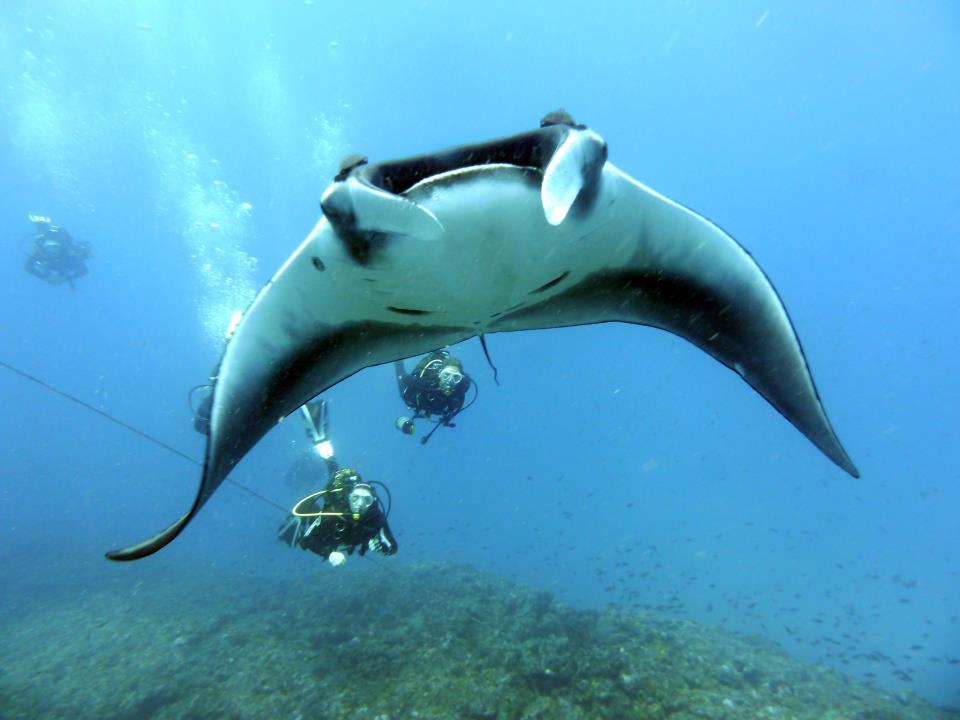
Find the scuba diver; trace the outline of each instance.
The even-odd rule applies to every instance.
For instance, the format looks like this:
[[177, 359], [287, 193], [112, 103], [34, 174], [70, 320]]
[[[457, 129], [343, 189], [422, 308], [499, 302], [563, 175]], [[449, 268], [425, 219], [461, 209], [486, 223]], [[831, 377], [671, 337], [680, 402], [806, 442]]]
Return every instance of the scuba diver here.
[[[188, 391], [187, 401], [193, 415], [193, 422], [194, 428], [197, 432], [205, 435], [209, 435], [212, 409], [213, 389], [219, 374], [221, 359], [214, 366], [210, 373], [209, 382], [195, 386]], [[242, 311], [234, 310], [225, 337], [225, 343], [229, 342], [237, 326], [242, 318]], [[194, 396], [199, 391], [206, 391], [205, 395], [198, 405], [194, 405]]]
[[[396, 427], [406, 434], [414, 434], [414, 420], [424, 418], [435, 423], [435, 427], [420, 440], [424, 445], [440, 426], [456, 427], [451, 421], [460, 413], [475, 402], [478, 392], [475, 381], [463, 371], [462, 362], [447, 350], [436, 350], [418, 362], [413, 371], [407, 373], [402, 360], [394, 363], [400, 395], [405, 403], [414, 413], [412, 417], [401, 416], [396, 419]], [[473, 398], [465, 405], [466, 394], [471, 385], [474, 389]]]
[[89, 273], [85, 262], [93, 255], [89, 243], [75, 240], [65, 229], [52, 223], [49, 217], [34, 215], [28, 215], [29, 220], [34, 223], [35, 232], [27, 238], [30, 242], [29, 249], [25, 251], [27, 256], [24, 267], [27, 272], [52, 285], [59, 285], [65, 282], [73, 289], [75, 280]]
[[[212, 369], [210, 374], [209, 383], [195, 386], [188, 392], [188, 403], [193, 413], [193, 426], [196, 431], [204, 435], [208, 435], [210, 430], [210, 422], [212, 409], [213, 389], [215, 383], [219, 372], [219, 361]], [[194, 395], [199, 391], [206, 391], [205, 395], [198, 405], [194, 408]]]
[[339, 468], [328, 432], [329, 419], [325, 400], [319, 400], [301, 407], [307, 434], [326, 467], [329, 479], [324, 489], [310, 494], [300, 500], [293, 508], [290, 515], [278, 529], [278, 538], [292, 547], [296, 545], [319, 555], [335, 567], [342, 565], [356, 550], [362, 557], [370, 549], [388, 556], [397, 553], [398, 546], [387, 521], [391, 507], [385, 509], [373, 486], [379, 484], [390, 498], [389, 492], [383, 483], [365, 481], [353, 468]]

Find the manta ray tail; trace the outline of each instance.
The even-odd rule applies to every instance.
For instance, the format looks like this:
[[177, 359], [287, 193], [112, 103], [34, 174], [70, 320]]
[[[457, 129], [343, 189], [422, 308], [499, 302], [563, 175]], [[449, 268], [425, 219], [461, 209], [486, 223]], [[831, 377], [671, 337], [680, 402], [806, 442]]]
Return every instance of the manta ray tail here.
[[177, 537], [196, 512], [196, 508], [191, 510], [161, 532], [135, 545], [105, 553], [107, 559], [115, 561], [130, 561], [140, 559], [156, 552], [164, 547]]

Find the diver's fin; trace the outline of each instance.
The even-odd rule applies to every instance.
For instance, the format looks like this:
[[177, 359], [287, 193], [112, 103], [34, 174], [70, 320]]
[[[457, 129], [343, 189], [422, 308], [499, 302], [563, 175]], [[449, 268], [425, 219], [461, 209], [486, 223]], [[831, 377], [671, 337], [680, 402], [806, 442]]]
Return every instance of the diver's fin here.
[[307, 427], [307, 432], [315, 445], [329, 439], [328, 431], [329, 429], [329, 418], [326, 399], [321, 398], [303, 405], [300, 409]]

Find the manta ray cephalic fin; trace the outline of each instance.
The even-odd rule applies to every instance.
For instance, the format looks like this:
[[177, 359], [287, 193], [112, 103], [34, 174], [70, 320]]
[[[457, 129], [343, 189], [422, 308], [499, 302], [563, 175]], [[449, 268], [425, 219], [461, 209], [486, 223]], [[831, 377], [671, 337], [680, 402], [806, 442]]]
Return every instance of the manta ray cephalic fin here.
[[555, 151], [545, 169], [541, 189], [541, 200], [545, 216], [550, 225], [556, 226], [561, 224], [584, 189], [594, 190], [607, 156], [607, 146], [598, 134], [588, 129], [573, 129]]
[[321, 207], [325, 215], [338, 230], [348, 233], [363, 232], [387, 233], [415, 236], [430, 240], [439, 238], [444, 232], [443, 226], [433, 213], [414, 202], [395, 194], [390, 193], [363, 182], [351, 175], [344, 180], [335, 182], [324, 193], [321, 200]]

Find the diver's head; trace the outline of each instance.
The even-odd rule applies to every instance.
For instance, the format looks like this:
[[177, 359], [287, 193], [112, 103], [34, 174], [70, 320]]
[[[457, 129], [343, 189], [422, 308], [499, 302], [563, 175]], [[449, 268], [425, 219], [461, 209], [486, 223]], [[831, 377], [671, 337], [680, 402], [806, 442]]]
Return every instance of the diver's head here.
[[350, 492], [348, 497], [350, 509], [354, 519], [357, 520], [374, 504], [376, 498], [371, 487], [364, 483], [357, 483]]
[[447, 362], [440, 371], [438, 378], [440, 390], [447, 395], [451, 394], [454, 390], [463, 380], [464, 376], [458, 362]]

